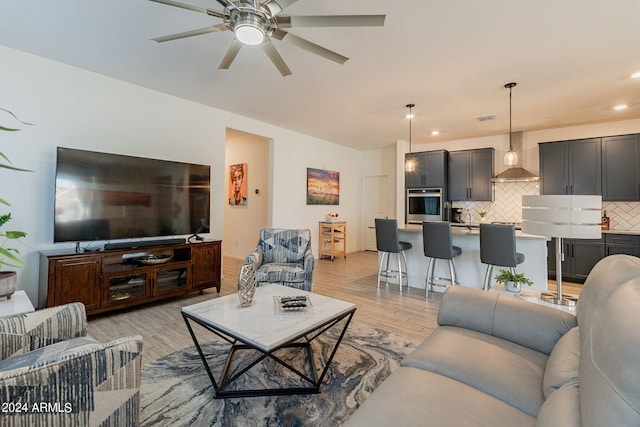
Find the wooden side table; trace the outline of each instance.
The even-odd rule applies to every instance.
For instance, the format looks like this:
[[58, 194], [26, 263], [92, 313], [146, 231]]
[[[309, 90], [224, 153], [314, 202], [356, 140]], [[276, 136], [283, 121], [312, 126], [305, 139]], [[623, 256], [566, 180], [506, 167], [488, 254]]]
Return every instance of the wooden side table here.
[[34, 307], [26, 294], [25, 290], [18, 290], [13, 294], [11, 299], [0, 299], [0, 317], [4, 317], [12, 315], [26, 313], [35, 311]]
[[325, 256], [330, 258], [333, 261], [336, 255], [343, 255], [346, 259], [346, 239], [347, 233], [346, 226], [346, 222], [335, 222], [321, 221], [319, 224], [319, 257], [321, 258]]

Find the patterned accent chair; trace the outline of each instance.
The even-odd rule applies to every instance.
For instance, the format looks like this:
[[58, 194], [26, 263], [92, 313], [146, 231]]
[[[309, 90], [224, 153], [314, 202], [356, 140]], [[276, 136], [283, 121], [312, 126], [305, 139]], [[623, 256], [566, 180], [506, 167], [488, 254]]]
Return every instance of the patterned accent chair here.
[[97, 426], [101, 425], [126, 426], [139, 426], [140, 398], [140, 382], [142, 358], [142, 337], [136, 336], [118, 339], [105, 343], [100, 343], [86, 337], [86, 315], [84, 305], [79, 302], [29, 313], [0, 318], [0, 401], [7, 405], [7, 412], [0, 414], [2, 426]]
[[256, 273], [257, 287], [269, 283], [278, 283], [282, 285], [312, 292], [312, 277], [314, 265], [314, 258], [311, 248], [311, 233], [309, 229], [281, 229], [265, 228], [260, 230], [258, 244], [255, 250], [246, 257], [246, 262], [254, 265]]

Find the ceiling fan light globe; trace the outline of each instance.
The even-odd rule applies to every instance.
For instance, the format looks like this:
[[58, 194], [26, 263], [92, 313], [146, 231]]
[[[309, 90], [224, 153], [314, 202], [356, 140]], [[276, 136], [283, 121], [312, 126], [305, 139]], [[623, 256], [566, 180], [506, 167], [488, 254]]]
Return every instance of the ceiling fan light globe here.
[[264, 40], [265, 35], [263, 30], [251, 24], [241, 24], [235, 27], [235, 34], [237, 39], [244, 44], [251, 45], [257, 45], [261, 44]]

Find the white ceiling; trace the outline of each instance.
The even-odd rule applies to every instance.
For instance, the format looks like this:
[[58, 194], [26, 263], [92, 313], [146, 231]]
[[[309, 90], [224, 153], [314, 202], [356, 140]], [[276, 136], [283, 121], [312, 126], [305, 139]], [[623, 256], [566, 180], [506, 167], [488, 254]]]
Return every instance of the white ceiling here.
[[[503, 84], [514, 80], [519, 85], [513, 89], [513, 131], [526, 131], [580, 124], [640, 118], [640, 79], [630, 79], [630, 73], [640, 71], [640, 24], [640, 0], [438, 0], [300, 0], [282, 13], [292, 15], [387, 14], [384, 28], [299, 28], [291, 32], [351, 58], [342, 66], [275, 39], [274, 44], [294, 74], [283, 79], [259, 47], [244, 47], [228, 71], [217, 68], [233, 38], [232, 32], [214, 33], [157, 44], [151, 38], [221, 23], [218, 18], [145, 0], [60, 0], [56, 1], [0, 0], [0, 44], [187, 99], [359, 149], [375, 149], [408, 137], [407, 103], [414, 102], [413, 144], [508, 133], [509, 95]], [[184, 2], [220, 10], [217, 0], [180, 0]], [[498, 120], [479, 122], [474, 117], [495, 113]], [[611, 106], [622, 103], [630, 105], [625, 112], [613, 112]], [[430, 133], [436, 129], [442, 133], [435, 138]]]

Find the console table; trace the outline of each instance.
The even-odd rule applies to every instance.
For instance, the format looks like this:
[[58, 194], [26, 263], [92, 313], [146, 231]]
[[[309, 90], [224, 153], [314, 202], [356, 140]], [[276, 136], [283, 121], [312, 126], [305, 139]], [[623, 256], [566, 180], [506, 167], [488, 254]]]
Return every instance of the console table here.
[[[88, 315], [104, 312], [185, 294], [194, 291], [212, 287], [216, 287], [219, 293], [221, 281], [221, 240], [196, 243], [183, 243], [124, 249], [119, 249], [76, 253], [69, 249], [48, 251], [41, 252], [40, 286], [39, 307], [48, 307], [66, 304], [72, 302], [83, 302]], [[143, 257], [151, 255], [158, 259], [145, 262]]]

